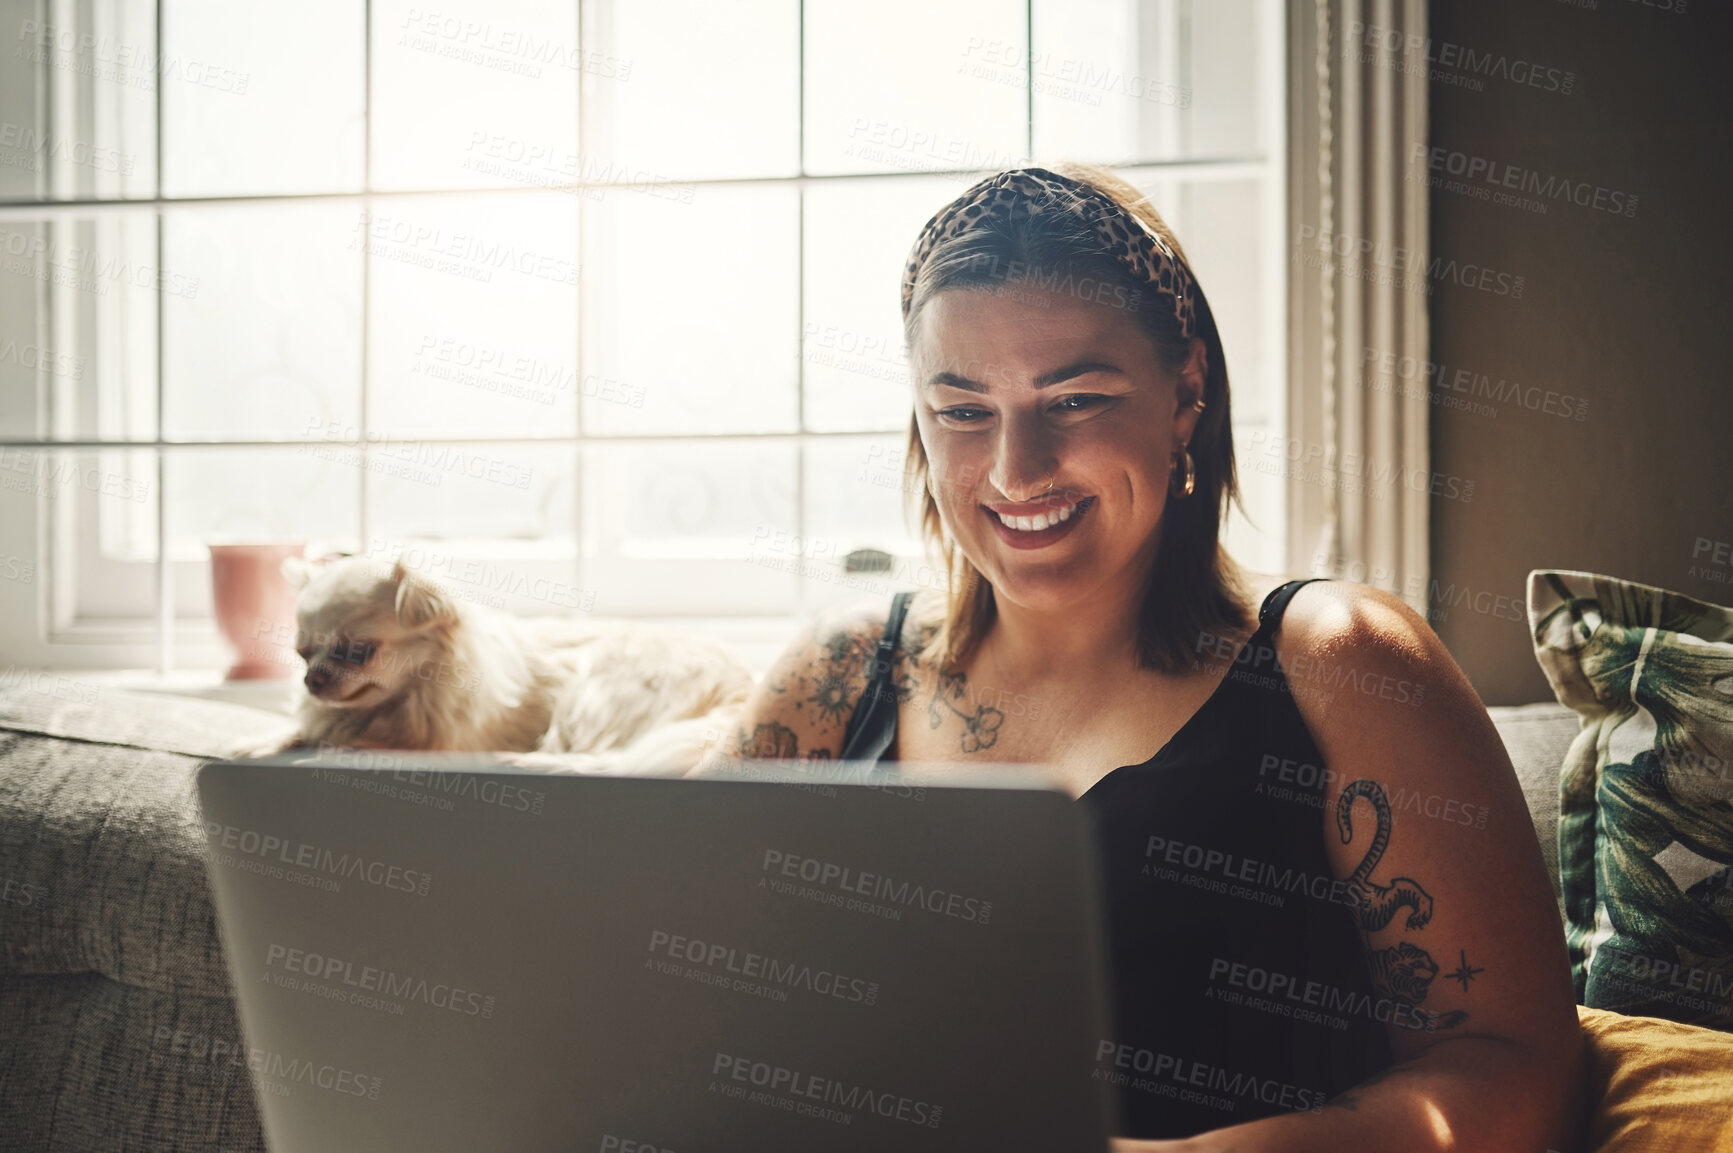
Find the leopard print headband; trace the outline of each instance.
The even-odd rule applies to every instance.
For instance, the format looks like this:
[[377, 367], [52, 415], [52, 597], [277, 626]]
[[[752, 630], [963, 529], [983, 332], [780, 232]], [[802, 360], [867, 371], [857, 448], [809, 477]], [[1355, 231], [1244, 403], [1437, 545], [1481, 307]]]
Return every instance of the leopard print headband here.
[[997, 216], [1012, 220], [1017, 214], [1034, 215], [1053, 207], [1076, 214], [1092, 225], [1105, 248], [1136, 282], [1149, 285], [1171, 303], [1185, 340], [1196, 334], [1196, 301], [1201, 295], [1187, 265], [1162, 238], [1100, 189], [1037, 166], [1006, 171], [976, 183], [928, 220], [911, 251], [903, 273], [901, 289], [902, 314], [907, 319], [919, 270], [936, 245]]

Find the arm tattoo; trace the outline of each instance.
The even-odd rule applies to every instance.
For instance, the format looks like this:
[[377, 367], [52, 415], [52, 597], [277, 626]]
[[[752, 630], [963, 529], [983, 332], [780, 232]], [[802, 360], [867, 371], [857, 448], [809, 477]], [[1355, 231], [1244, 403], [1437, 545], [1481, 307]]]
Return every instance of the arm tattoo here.
[[[1441, 1013], [1421, 1008], [1440, 969], [1427, 951], [1405, 940], [1392, 947], [1370, 950], [1370, 934], [1388, 927], [1402, 908], [1409, 910], [1403, 928], [1422, 931], [1431, 920], [1434, 901], [1419, 883], [1408, 877], [1394, 877], [1388, 886], [1370, 880], [1388, 845], [1393, 821], [1391, 809], [1382, 787], [1368, 778], [1346, 785], [1336, 808], [1339, 833], [1344, 845], [1352, 840], [1352, 810], [1356, 799], [1365, 798], [1374, 808], [1377, 824], [1374, 840], [1346, 883], [1352, 905], [1350, 911], [1368, 949], [1367, 961], [1376, 995], [1408, 1010], [1390, 1018], [1394, 1023], [1429, 1032], [1453, 1028], [1469, 1018], [1466, 1012], [1458, 1010]], [[1464, 953], [1463, 968], [1451, 976], [1462, 981], [1466, 993], [1468, 980], [1481, 969], [1469, 973]]]

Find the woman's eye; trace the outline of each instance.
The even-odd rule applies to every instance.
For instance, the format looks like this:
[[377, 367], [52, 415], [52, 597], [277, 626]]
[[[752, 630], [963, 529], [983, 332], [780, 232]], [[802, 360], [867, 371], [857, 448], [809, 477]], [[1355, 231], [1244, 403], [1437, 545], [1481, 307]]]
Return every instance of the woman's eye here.
[[1055, 407], [1061, 411], [1068, 412], [1079, 412], [1095, 407], [1098, 403], [1108, 398], [1091, 394], [1077, 394], [1063, 398]]
[[940, 410], [939, 415], [966, 423], [971, 422], [986, 414], [984, 410], [977, 408], [959, 407]]

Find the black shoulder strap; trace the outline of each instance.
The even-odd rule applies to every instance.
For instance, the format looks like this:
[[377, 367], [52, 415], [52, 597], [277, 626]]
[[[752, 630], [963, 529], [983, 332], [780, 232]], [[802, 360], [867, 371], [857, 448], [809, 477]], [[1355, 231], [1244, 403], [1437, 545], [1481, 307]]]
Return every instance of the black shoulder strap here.
[[1288, 603], [1299, 588], [1316, 580], [1328, 580], [1334, 578], [1322, 577], [1314, 577], [1289, 581], [1272, 590], [1265, 598], [1259, 610], [1259, 627], [1258, 632], [1266, 635], [1273, 634], [1277, 627]]
[[884, 631], [875, 651], [875, 657], [866, 688], [850, 720], [839, 759], [876, 761], [888, 748], [895, 733], [897, 700], [891, 682], [892, 661], [899, 643], [904, 616], [914, 592], [900, 591], [894, 595]]

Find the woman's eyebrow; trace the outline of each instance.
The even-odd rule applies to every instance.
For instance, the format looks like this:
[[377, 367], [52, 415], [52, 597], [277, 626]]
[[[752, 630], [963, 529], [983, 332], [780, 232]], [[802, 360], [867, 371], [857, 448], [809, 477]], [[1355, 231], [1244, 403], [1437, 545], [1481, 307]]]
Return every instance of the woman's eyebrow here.
[[[1034, 388], [1041, 389], [1089, 373], [1107, 373], [1119, 375], [1126, 375], [1121, 369], [1109, 363], [1097, 361], [1080, 361], [1043, 374], [1035, 379]], [[928, 382], [928, 388], [942, 385], [979, 393], [988, 392], [987, 386], [977, 381], [949, 372], [940, 372], [933, 375]]]

